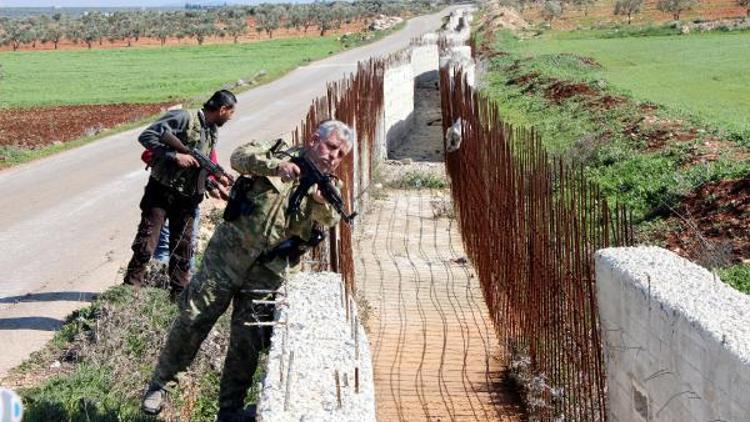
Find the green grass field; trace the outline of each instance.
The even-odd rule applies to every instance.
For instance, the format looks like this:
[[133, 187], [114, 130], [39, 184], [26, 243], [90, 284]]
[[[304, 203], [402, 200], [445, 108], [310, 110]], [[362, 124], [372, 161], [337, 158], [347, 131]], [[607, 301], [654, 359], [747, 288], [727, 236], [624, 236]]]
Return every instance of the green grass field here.
[[526, 54], [549, 54], [566, 52], [595, 58], [603, 67], [600, 75], [616, 88], [637, 98], [668, 106], [676, 111], [688, 113], [706, 122], [733, 132], [750, 133], [750, 74], [747, 70], [750, 62], [750, 32], [698, 34], [685, 36], [664, 36], [605, 38], [598, 32], [551, 32], [542, 37], [518, 43], [519, 51]]
[[[584, 167], [588, 179], [597, 184], [610, 202], [623, 204], [634, 213], [638, 241], [666, 246], [665, 237], [683, 224], [670, 211], [680, 207], [684, 199], [706, 183], [743, 178], [750, 174], [750, 162], [745, 158], [750, 141], [750, 77], [744, 69], [750, 60], [750, 33], [604, 38], [602, 32], [578, 31], [569, 33], [551, 32], [539, 38], [521, 40], [507, 32], [499, 32], [487, 41], [481, 33], [477, 44], [503, 54], [493, 54], [487, 62], [481, 85], [483, 93], [495, 101], [504, 120], [518, 126], [533, 126], [549, 151]], [[722, 279], [744, 292], [750, 293], [750, 272], [747, 265], [724, 265], [695, 249], [701, 264], [720, 270]], [[554, 97], [556, 84], [596, 92], [568, 97]], [[726, 223], [717, 219], [717, 229], [730, 243], [735, 240]], [[613, 95], [621, 99], [617, 105], [603, 106], [597, 101]], [[630, 96], [656, 104], [644, 108]], [[692, 134], [680, 139], [675, 136], [688, 130]], [[601, 67], [581, 57], [594, 57]], [[718, 138], [726, 143], [711, 148]], [[689, 226], [683, 232], [692, 233]]]
[[207, 94], [229, 82], [252, 77], [262, 70], [267, 71], [264, 80], [272, 79], [302, 64], [344, 50], [344, 45], [334, 36], [274, 40], [254, 43], [169, 47], [163, 48], [157, 47], [0, 53], [1, 77], [0, 82], [0, 107], [22, 107], [78, 104], [143, 103], [188, 98]]

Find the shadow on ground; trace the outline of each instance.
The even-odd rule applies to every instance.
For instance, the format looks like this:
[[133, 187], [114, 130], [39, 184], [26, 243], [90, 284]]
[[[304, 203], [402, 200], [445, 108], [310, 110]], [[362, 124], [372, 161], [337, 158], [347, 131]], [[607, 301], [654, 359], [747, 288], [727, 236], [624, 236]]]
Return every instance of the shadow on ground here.
[[65, 321], [57, 319], [45, 317], [19, 317], [15, 318], [8, 318], [0, 319], [0, 330], [29, 330], [50, 331], [54, 331], [60, 328], [65, 322]]
[[29, 302], [65, 301], [71, 301], [88, 302], [93, 300], [96, 296], [96, 294], [92, 292], [81, 292], [71, 291], [69, 292], [56, 292], [32, 293], [24, 295], [16, 296], [0, 297], [0, 304], [11, 304]]

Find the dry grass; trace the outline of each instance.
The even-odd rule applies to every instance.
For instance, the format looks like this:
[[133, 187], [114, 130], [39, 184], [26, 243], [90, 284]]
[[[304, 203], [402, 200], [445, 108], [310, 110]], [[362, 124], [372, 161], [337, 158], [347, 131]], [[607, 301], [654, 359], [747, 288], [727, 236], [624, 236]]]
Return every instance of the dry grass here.
[[[176, 306], [170, 302], [167, 290], [148, 287], [137, 291], [127, 286], [117, 286], [107, 291], [90, 306], [75, 313], [47, 348], [33, 355], [30, 360], [13, 372], [5, 382], [20, 390], [26, 405], [26, 421], [67, 421], [152, 420], [139, 413], [139, 401], [152, 372], [167, 331], [177, 312]], [[228, 345], [229, 323], [226, 314], [220, 320], [204, 342], [198, 355], [188, 371], [181, 376], [179, 386], [174, 386], [167, 406], [162, 414], [162, 421], [212, 421], [217, 410], [218, 381]], [[153, 277], [150, 283], [159, 284], [166, 280], [163, 268], [153, 267], [150, 272]]]

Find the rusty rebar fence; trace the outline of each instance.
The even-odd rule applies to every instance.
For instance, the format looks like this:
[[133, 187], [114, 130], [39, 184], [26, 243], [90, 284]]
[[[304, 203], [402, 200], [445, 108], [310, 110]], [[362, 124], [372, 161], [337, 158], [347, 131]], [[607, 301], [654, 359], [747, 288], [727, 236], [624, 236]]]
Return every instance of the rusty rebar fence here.
[[[334, 118], [350, 125], [357, 133], [356, 151], [349, 154], [335, 174], [343, 182], [342, 196], [350, 213], [356, 204], [361, 207], [365, 200], [365, 194], [370, 184], [375, 161], [374, 148], [382, 118], [383, 100], [383, 76], [385, 67], [389, 59], [372, 59], [358, 64], [357, 71], [348, 78], [328, 85], [326, 95], [314, 100], [305, 119], [294, 133], [294, 142], [299, 145], [309, 140], [320, 122]], [[313, 250], [313, 260], [319, 263], [312, 269], [319, 270], [329, 270], [341, 273], [345, 284], [347, 301], [356, 288], [355, 283], [352, 236], [351, 227], [343, 222], [330, 230], [327, 245]]]
[[631, 244], [633, 236], [630, 217], [621, 206], [610, 207], [596, 186], [585, 179], [583, 170], [547, 154], [535, 131], [516, 128], [502, 121], [497, 106], [467, 85], [460, 71], [453, 76], [447, 68], [440, 72], [443, 125], [445, 131], [460, 119], [461, 143], [457, 150], [445, 154], [446, 170], [449, 176], [456, 214], [468, 256], [476, 269], [499, 339], [506, 349], [512, 368], [524, 387], [529, 413], [539, 420], [602, 421], [606, 419], [605, 398], [606, 388], [595, 289], [593, 254], [599, 248]]

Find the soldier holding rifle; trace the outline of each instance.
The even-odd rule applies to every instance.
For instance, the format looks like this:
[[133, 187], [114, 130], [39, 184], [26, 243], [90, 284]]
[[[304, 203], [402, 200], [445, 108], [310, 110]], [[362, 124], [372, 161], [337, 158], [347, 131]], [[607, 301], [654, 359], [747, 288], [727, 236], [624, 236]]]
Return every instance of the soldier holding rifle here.
[[146, 129], [139, 137], [139, 142], [153, 154], [150, 164], [152, 168], [150, 177], [140, 204], [142, 212], [141, 219], [135, 239], [132, 245], [133, 255], [128, 265], [124, 279], [125, 284], [139, 286], [143, 284], [147, 265], [158, 243], [160, 229], [168, 218], [170, 225], [170, 250], [169, 269], [171, 292], [173, 299], [183, 291], [189, 280], [190, 261], [193, 251], [192, 244], [194, 211], [203, 198], [207, 188], [212, 196], [227, 196], [227, 189], [231, 184], [231, 177], [205, 157], [209, 156], [216, 145], [218, 128], [232, 118], [237, 98], [228, 90], [219, 90], [197, 111], [178, 110], [170, 111]]
[[341, 197], [330, 175], [352, 149], [355, 139], [354, 131], [342, 122], [330, 120], [321, 123], [305, 148], [288, 148], [281, 142], [252, 142], [236, 149], [231, 156], [232, 167], [242, 175], [233, 186], [224, 216], [225, 221], [218, 226], [205, 251], [202, 264], [178, 302], [180, 311], [172, 326], [142, 404], [143, 410], [151, 415], [159, 413], [163, 405], [166, 386], [175, 380], [178, 373], [186, 369], [216, 321], [233, 303], [230, 341], [220, 384], [218, 421], [249, 420], [242, 409], [256, 368], [259, 352], [267, 346], [274, 309], [274, 293], [280, 286], [287, 268], [296, 271], [303, 253], [323, 240], [326, 229], [335, 225], [342, 216], [348, 222], [354, 216], [345, 214]]

